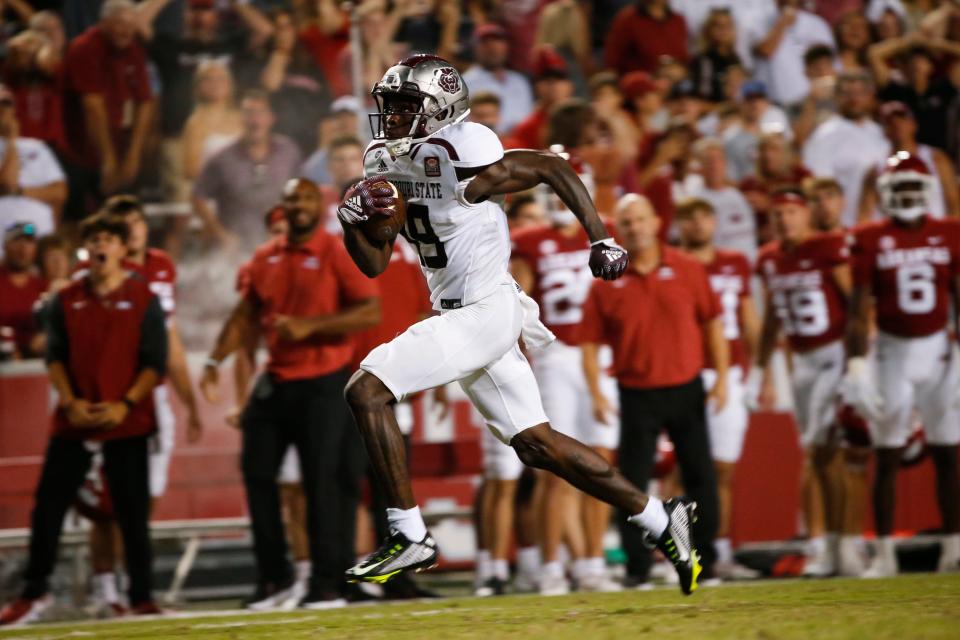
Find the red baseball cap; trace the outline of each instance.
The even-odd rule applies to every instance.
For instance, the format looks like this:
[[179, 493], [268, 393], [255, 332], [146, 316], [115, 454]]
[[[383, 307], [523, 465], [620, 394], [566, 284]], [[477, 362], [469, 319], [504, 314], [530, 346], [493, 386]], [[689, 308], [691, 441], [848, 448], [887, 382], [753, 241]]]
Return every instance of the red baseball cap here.
[[569, 78], [569, 72], [567, 64], [563, 57], [551, 46], [544, 46], [537, 49], [534, 54], [534, 58], [532, 66], [532, 74], [535, 80], [546, 78]]
[[207, 10], [211, 10], [215, 9], [215, 0], [188, 0], [188, 4], [191, 9]]
[[486, 23], [476, 26], [474, 33], [474, 39], [477, 41], [488, 38], [508, 39], [508, 34], [504, 27], [496, 23]]
[[623, 76], [620, 81], [620, 88], [627, 100], [631, 100], [644, 95], [657, 89], [657, 86], [651, 75], [643, 71], [633, 71]]

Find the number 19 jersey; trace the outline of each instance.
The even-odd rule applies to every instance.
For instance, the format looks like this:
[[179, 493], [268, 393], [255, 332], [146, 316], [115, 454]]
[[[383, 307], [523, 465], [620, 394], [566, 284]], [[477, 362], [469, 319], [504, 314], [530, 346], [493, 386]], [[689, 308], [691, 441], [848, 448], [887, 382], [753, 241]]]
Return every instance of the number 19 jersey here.
[[455, 309], [473, 303], [493, 293], [497, 286], [509, 278], [508, 267], [510, 244], [506, 218], [499, 204], [489, 201], [470, 203], [463, 196], [469, 180], [459, 181], [455, 169], [482, 167], [499, 161], [503, 156], [503, 148], [496, 134], [485, 126], [468, 121], [447, 126], [426, 138], [415, 141], [407, 155], [393, 158], [382, 141], [373, 141], [364, 153], [364, 177], [381, 177], [393, 183], [404, 197], [407, 207], [407, 220], [402, 232], [416, 250], [431, 294], [431, 304], [436, 310]]
[[942, 330], [947, 326], [950, 303], [951, 282], [960, 270], [960, 225], [956, 220], [927, 218], [918, 227], [908, 228], [890, 219], [867, 223], [855, 229], [853, 233], [854, 241], [851, 249], [855, 284], [865, 288], [875, 296], [878, 329], [895, 336], [908, 337], [927, 336]]
[[834, 267], [847, 263], [849, 256], [846, 239], [842, 233], [821, 233], [788, 250], [778, 240], [765, 245], [758, 255], [757, 270], [762, 279], [791, 348], [798, 352], [809, 351], [841, 339], [845, 333], [846, 314], [844, 297], [833, 276]]

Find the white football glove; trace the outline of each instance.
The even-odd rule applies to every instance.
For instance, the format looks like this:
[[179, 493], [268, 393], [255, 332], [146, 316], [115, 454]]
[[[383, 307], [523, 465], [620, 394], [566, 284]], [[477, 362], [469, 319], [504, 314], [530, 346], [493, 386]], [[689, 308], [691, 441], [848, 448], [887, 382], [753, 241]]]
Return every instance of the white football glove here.
[[867, 420], [875, 421], [883, 416], [884, 401], [874, 384], [867, 360], [863, 357], [855, 357], [849, 359], [847, 363], [847, 371], [841, 384], [840, 392], [844, 401], [850, 405]]
[[750, 412], [757, 411], [759, 405], [759, 398], [762, 389], [764, 376], [764, 368], [757, 366], [752, 366], [744, 383], [744, 403]]

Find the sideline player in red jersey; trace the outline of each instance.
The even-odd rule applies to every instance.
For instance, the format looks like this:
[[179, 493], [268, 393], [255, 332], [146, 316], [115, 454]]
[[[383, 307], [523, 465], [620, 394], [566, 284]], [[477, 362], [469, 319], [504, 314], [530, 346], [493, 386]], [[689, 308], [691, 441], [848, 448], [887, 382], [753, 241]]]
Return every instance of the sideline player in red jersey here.
[[[594, 279], [587, 264], [590, 252], [590, 240], [574, 214], [551, 192], [544, 197], [549, 224], [524, 229], [512, 235], [511, 271], [518, 283], [539, 305], [543, 322], [558, 338], [544, 349], [531, 352], [531, 359], [546, 413], [556, 431], [577, 439], [592, 448], [607, 461], [612, 461], [619, 437], [619, 421], [615, 409], [602, 416], [594, 416], [592, 397], [583, 369], [583, 360], [576, 333], [583, 316], [582, 308]], [[569, 585], [559, 558], [560, 543], [564, 541], [573, 561], [573, 575], [581, 591], [612, 591], [619, 587], [607, 578], [602, 539], [611, 519], [609, 505], [582, 493], [560, 477], [542, 472], [537, 480], [544, 483], [540, 512], [542, 565], [538, 591], [544, 595], [559, 595], [569, 592]], [[604, 396], [606, 406], [613, 406], [617, 398], [616, 381], [601, 372], [599, 393]], [[575, 157], [567, 157], [589, 191], [592, 184], [589, 168]], [[600, 360], [613, 361], [607, 347]], [[612, 237], [614, 230], [612, 223], [605, 223]]]
[[[757, 361], [759, 368], [751, 372], [750, 388], [755, 389], [760, 378], [761, 404], [768, 404], [773, 394], [769, 365], [781, 329], [786, 336], [790, 351], [795, 415], [803, 448], [820, 490], [803, 491], [810, 544], [804, 575], [825, 576], [835, 573], [843, 504], [843, 480], [832, 463], [837, 451], [829, 439], [836, 416], [837, 389], [843, 377], [845, 356], [843, 339], [846, 325], [846, 306], [852, 283], [845, 237], [839, 233], [820, 233], [815, 229], [813, 214], [803, 193], [795, 189], [782, 189], [772, 197], [772, 217], [779, 239], [764, 246], [758, 257], [757, 270], [764, 282], [766, 302]], [[824, 524], [817, 522], [816, 493], [823, 499]]]
[[[840, 465], [844, 480], [844, 505], [838, 557], [838, 572], [840, 576], [860, 577], [864, 570], [864, 545], [863, 536], [868, 489], [867, 468], [872, 454], [869, 425], [849, 403], [843, 402], [838, 410], [837, 425], [841, 437], [842, 457], [834, 462]], [[842, 186], [831, 177], [812, 178], [804, 183], [804, 189], [814, 213], [815, 225], [820, 231], [847, 233], [842, 224], [845, 198]]]
[[[955, 348], [948, 332], [951, 299], [957, 305], [960, 268], [960, 222], [933, 218], [928, 212], [934, 179], [923, 162], [905, 151], [891, 156], [877, 182], [880, 204], [888, 218], [856, 228], [852, 248], [855, 286], [851, 304], [848, 374], [844, 385], [853, 402], [872, 423], [877, 464], [873, 495], [878, 552], [864, 577], [894, 576], [898, 570], [895, 546], [892, 539], [896, 477], [911, 428], [913, 409], [920, 413], [936, 470], [938, 498], [944, 534], [939, 571], [960, 571], [960, 479], [957, 456], [960, 439], [960, 417], [956, 405], [958, 377]], [[873, 372], [867, 363], [870, 315], [876, 312], [877, 334]]]
[[[118, 195], [107, 200], [102, 209], [109, 214], [121, 216], [128, 223], [127, 255], [122, 264], [125, 269], [141, 276], [159, 300], [166, 319], [168, 347], [167, 378], [187, 412], [187, 440], [192, 443], [198, 441], [202, 433], [202, 426], [188, 371], [185, 352], [175, 321], [175, 297], [176, 267], [171, 258], [164, 251], [147, 246], [149, 229], [142, 205], [137, 197], [129, 195]], [[120, 602], [115, 578], [116, 536], [115, 522], [110, 521], [94, 521], [92, 525], [90, 537], [91, 557], [94, 573], [94, 586], [95, 600], [93, 607], [98, 615], [116, 615], [124, 613], [124, 607]], [[153, 392], [158, 428], [150, 454], [150, 495], [154, 502], [165, 492], [175, 437], [175, 419], [166, 385], [158, 385]], [[76, 264], [75, 277], [85, 274], [90, 264], [85, 261]]]
[[[702, 198], [691, 198], [677, 204], [676, 217], [682, 249], [705, 265], [711, 287], [720, 299], [724, 335], [730, 347], [730, 365], [727, 378], [727, 402], [721, 410], [708, 407], [708, 424], [712, 453], [716, 470], [720, 515], [715, 547], [717, 552], [716, 573], [721, 579], [746, 579], [758, 577], [757, 572], [734, 561], [729, 531], [732, 503], [733, 474], [741, 453], [749, 421], [744, 388], [744, 376], [749, 367], [749, 354], [756, 354], [760, 332], [760, 320], [752, 297], [750, 283], [752, 272], [747, 256], [739, 252], [717, 248], [713, 243], [717, 221], [713, 206]], [[703, 375], [705, 388], [712, 388], [717, 372], [709, 364]]]

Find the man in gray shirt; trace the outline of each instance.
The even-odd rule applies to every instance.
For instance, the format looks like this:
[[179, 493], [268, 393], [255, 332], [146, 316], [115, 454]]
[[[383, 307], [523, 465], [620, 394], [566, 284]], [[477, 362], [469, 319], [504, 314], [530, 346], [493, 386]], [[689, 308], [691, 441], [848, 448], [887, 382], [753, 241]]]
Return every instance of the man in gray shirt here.
[[298, 146], [286, 136], [271, 133], [276, 119], [266, 92], [252, 90], [245, 93], [241, 103], [244, 131], [239, 140], [225, 148], [207, 161], [194, 185], [193, 206], [209, 233], [222, 245], [238, 246], [243, 249], [251, 249], [262, 241], [262, 214], [277, 203], [287, 180], [297, 175], [302, 161]]
[[508, 35], [505, 29], [497, 24], [490, 23], [480, 25], [475, 29], [474, 40], [475, 44], [474, 51], [476, 63], [463, 74], [463, 79], [472, 95], [482, 91], [488, 91], [498, 96], [501, 101], [501, 115], [497, 134], [507, 134], [533, 111], [534, 106], [533, 95], [530, 83], [525, 76], [507, 68], [509, 53]]

